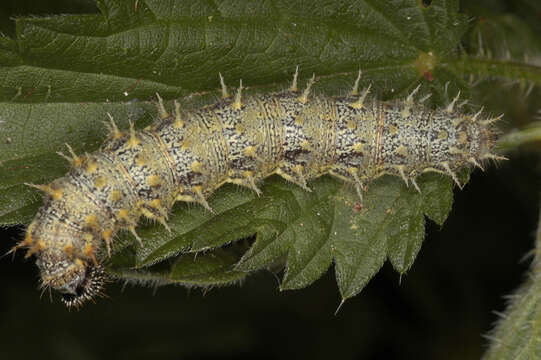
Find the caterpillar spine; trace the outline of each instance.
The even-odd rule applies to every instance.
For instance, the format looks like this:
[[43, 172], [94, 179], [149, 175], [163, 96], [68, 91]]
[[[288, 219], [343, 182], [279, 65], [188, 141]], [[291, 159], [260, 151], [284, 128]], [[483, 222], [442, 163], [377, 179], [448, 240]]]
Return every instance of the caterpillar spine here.
[[78, 307], [101, 292], [105, 276], [101, 263], [106, 256], [110, 256], [111, 243], [118, 230], [128, 230], [141, 242], [135, 228], [141, 216], [157, 221], [169, 229], [166, 218], [175, 201], [195, 201], [212, 212], [206, 198], [226, 181], [247, 187], [260, 194], [259, 183], [273, 172], [309, 191], [309, 180], [324, 174], [330, 174], [354, 185], [361, 200], [367, 184], [384, 173], [398, 176], [419, 191], [415, 178], [424, 172], [432, 171], [447, 174], [461, 187], [455, 172], [458, 168], [475, 166], [480, 168], [484, 159], [503, 159], [491, 153], [494, 141], [493, 122], [500, 118], [483, 118], [481, 112], [472, 115], [461, 112], [457, 103], [459, 95], [444, 109], [432, 110], [413, 100], [419, 86], [404, 100], [387, 103], [368, 98], [371, 86], [359, 92], [360, 72], [349, 95], [344, 97], [310, 96], [313, 76], [302, 93], [297, 89], [298, 68], [290, 88], [286, 92], [242, 98], [242, 81], [234, 96], [230, 95], [220, 73], [222, 99], [215, 104], [190, 112], [182, 111], [177, 101], [173, 116], [167, 112], [158, 94], [159, 122], [141, 131], [136, 131], [131, 123], [128, 131], [120, 131], [110, 115], [109, 136], [98, 152], [77, 156], [68, 145], [69, 155], [60, 154], [72, 163], [69, 173], [47, 185], [33, 185], [46, 193], [45, 202], [28, 228], [25, 239], [12, 249], [27, 248], [26, 258], [35, 255], [43, 286], [61, 292], [65, 305]]

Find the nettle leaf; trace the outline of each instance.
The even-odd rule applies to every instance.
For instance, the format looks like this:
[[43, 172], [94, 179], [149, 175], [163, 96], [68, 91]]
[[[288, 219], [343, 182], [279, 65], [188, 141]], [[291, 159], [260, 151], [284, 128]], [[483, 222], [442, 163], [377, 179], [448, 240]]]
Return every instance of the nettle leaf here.
[[[45, 183], [66, 173], [68, 164], [55, 154], [69, 142], [77, 152], [94, 152], [104, 139], [106, 114], [110, 112], [122, 128], [132, 121], [141, 129], [157, 117], [152, 101], [157, 91], [166, 100], [178, 99], [188, 108], [215, 101], [219, 71], [230, 83], [241, 78], [253, 94], [285, 89], [298, 64], [301, 78], [318, 75], [315, 92], [337, 95], [349, 90], [360, 67], [363, 71], [362, 87], [372, 83], [373, 94], [384, 100], [404, 96], [421, 82], [421, 94], [432, 93], [431, 106], [443, 106], [460, 88], [466, 96], [470, 93], [462, 74], [445, 65], [458, 57], [457, 48], [466, 27], [465, 17], [459, 14], [457, 0], [433, 0], [429, 6], [418, 0], [382, 1], [371, 0], [315, 1], [219, 1], [142, 0], [136, 1], [107, 0], [97, 1], [102, 14], [16, 19], [16, 39], [0, 37], [0, 225], [28, 223], [41, 203], [41, 197], [22, 183]], [[411, 266], [423, 241], [425, 216], [442, 225], [452, 205], [452, 183], [447, 177], [425, 175], [418, 181], [423, 191], [421, 195], [392, 177], [385, 177], [371, 184], [362, 208], [350, 186], [327, 176], [312, 182], [312, 194], [273, 176], [264, 183], [262, 197], [234, 186], [223, 186], [210, 199], [215, 215], [193, 204], [176, 204], [170, 217], [171, 235], [156, 224], [142, 224], [139, 231], [146, 247], [134, 246], [130, 235], [121, 234], [115, 245], [116, 254], [109, 262], [110, 272], [127, 279], [163, 283], [174, 282], [202, 286], [234, 282], [244, 277], [247, 272], [286, 263], [281, 289], [296, 289], [309, 285], [323, 274], [334, 261], [339, 286], [343, 299], [356, 295], [388, 258], [398, 272], [405, 273]], [[256, 235], [240, 252], [237, 240]]]
[[[405, 186], [398, 178], [386, 177], [373, 183], [361, 207], [355, 191], [342, 182], [329, 177], [322, 177], [310, 184], [314, 192], [309, 193], [294, 185], [286, 183], [277, 176], [269, 178], [265, 183], [262, 196], [258, 197], [252, 192], [229, 185], [223, 187], [209, 200], [216, 216], [198, 206], [182, 203], [176, 205], [170, 219], [171, 235], [159, 227], [146, 227], [139, 231], [145, 242], [144, 248], [137, 246], [129, 266], [137, 270], [121, 273], [126, 277], [141, 280], [150, 275], [153, 264], [164, 264], [169, 259], [193, 259], [195, 253], [219, 247], [249, 235], [257, 234], [254, 244], [229, 268], [223, 270], [229, 273], [248, 272], [264, 268], [287, 259], [287, 266], [281, 289], [295, 289], [304, 287], [316, 280], [326, 271], [334, 259], [341, 292], [344, 299], [357, 294], [388, 258], [396, 270], [402, 274], [410, 268], [421, 246], [424, 235], [425, 215], [438, 224], [443, 224], [452, 206], [452, 184], [450, 179], [431, 174], [420, 177], [421, 194]], [[175, 262], [158, 268], [166, 280], [174, 271]], [[121, 240], [122, 246], [130, 243], [128, 236]], [[221, 252], [219, 256], [231, 258], [231, 254]], [[467, 174], [463, 173], [460, 180], [467, 181]]]
[[108, 263], [109, 272], [116, 277], [124, 279], [129, 282], [135, 283], [160, 285], [165, 284], [179, 284], [187, 286], [205, 287], [209, 286], [224, 285], [240, 281], [249, 273], [236, 270], [235, 265], [241, 257], [241, 251], [246, 251], [246, 246], [236, 246], [232, 248], [222, 248], [206, 253], [194, 253], [170, 259], [153, 266], [141, 269], [135, 267], [135, 253], [131, 247], [127, 247], [113, 256]]

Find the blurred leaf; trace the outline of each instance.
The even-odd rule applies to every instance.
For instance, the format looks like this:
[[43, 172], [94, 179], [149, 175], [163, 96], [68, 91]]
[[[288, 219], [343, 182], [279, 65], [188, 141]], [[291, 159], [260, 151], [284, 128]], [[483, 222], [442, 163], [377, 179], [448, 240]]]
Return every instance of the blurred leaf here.
[[[528, 17], [538, 17], [541, 10], [541, 5], [527, 4], [529, 0], [519, 0], [514, 2], [514, 6], [521, 7], [525, 10], [520, 16], [508, 12], [506, 1], [491, 0], [489, 5], [486, 1], [464, 2], [464, 7], [472, 16], [472, 25], [464, 38], [463, 43], [469, 55], [449, 64], [455, 71], [465, 74], [469, 74], [472, 79], [475, 77], [480, 80], [495, 78], [501, 79], [511, 82], [519, 81], [526, 86], [541, 85], [541, 70], [540, 66], [541, 46], [541, 39], [536, 28], [540, 26], [538, 20], [534, 23], [528, 21]], [[524, 16], [528, 7], [532, 12], [528, 16]]]

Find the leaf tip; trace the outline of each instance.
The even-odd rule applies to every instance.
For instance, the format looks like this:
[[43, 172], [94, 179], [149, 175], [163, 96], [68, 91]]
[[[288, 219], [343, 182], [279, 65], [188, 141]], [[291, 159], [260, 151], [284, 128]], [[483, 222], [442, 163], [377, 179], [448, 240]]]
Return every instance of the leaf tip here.
[[341, 301], [334, 313], [334, 316], [337, 316], [338, 313], [342, 307], [345, 302], [346, 302], [347, 298], [342, 297]]

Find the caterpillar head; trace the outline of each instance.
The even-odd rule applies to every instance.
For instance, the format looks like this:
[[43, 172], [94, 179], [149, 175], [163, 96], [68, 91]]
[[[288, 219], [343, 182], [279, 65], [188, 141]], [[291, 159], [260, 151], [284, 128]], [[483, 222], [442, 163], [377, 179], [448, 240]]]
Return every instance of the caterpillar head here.
[[80, 259], [65, 259], [59, 260], [58, 258], [42, 255], [35, 261], [40, 270], [43, 286], [48, 287], [60, 293], [62, 301], [67, 307], [79, 307], [86, 302], [101, 294], [106, 278], [105, 272], [101, 266], [88, 263]]
[[28, 247], [27, 257], [33, 254], [36, 256], [36, 263], [40, 271], [42, 283], [42, 288], [54, 290], [60, 294], [63, 302], [67, 307], [79, 307], [84, 303], [101, 294], [106, 277], [103, 267], [97, 262], [95, 257], [90, 260], [82, 251], [76, 250], [81, 248], [78, 239], [82, 239], [80, 231], [66, 224], [55, 221], [47, 221], [39, 217], [28, 227], [26, 239], [16, 247]]

